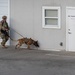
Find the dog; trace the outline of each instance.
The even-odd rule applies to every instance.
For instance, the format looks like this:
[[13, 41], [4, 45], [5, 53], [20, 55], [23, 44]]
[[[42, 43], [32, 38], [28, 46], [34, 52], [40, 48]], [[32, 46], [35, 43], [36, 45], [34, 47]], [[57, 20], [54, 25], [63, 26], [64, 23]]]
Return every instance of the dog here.
[[17, 40], [18, 42], [18, 44], [14, 47], [17, 48], [21, 48], [19, 47], [23, 45], [21, 44], [25, 44], [29, 47], [26, 48], [30, 49], [30, 45], [32, 45], [33, 43], [34, 46], [39, 47], [38, 41], [36, 41], [31, 38], [22, 38]]

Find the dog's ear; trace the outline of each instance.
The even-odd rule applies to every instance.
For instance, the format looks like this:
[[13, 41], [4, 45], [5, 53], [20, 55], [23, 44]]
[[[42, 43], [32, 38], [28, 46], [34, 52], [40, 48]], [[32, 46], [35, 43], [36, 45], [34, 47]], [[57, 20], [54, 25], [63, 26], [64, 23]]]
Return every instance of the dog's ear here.
[[25, 38], [27, 38], [26, 36]]
[[32, 38], [28, 38], [31, 40], [32, 40]]
[[35, 41], [38, 42], [38, 41], [39, 40]]

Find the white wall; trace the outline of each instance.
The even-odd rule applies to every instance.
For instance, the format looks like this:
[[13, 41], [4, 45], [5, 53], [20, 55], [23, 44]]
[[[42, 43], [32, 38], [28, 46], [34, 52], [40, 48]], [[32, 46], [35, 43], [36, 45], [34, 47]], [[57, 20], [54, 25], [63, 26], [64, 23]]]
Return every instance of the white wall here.
[[[62, 0], [64, 1], [60, 0], [11, 0], [11, 27], [21, 34], [26, 37], [30, 37], [34, 39], [39, 41], [40, 47], [40, 49], [50, 50], [53, 49], [57, 50], [58, 49], [62, 50], [66, 49], [66, 6], [75, 6], [75, 1], [73, 0]], [[61, 8], [61, 29], [43, 29], [42, 26], [42, 6], [60, 6]], [[15, 32], [11, 30], [11, 34], [12, 38], [16, 39], [21, 38], [18, 34], [14, 33]], [[16, 43], [11, 41], [11, 45], [15, 45]], [[60, 46], [60, 42], [63, 42], [63, 46]]]

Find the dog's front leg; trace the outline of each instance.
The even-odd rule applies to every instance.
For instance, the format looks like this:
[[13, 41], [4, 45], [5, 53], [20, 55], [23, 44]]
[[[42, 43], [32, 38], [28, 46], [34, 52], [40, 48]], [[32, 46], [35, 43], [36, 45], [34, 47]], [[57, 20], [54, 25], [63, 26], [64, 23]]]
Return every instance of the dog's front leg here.
[[29, 43], [27, 49], [30, 49], [30, 46]]

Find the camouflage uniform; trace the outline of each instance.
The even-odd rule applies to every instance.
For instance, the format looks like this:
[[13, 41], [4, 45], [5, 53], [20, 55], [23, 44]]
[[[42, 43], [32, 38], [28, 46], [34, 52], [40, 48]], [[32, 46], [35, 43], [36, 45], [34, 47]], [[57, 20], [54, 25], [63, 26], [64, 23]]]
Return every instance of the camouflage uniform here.
[[[5, 45], [9, 38], [9, 36], [5, 35], [2, 31], [7, 32], [8, 35], [9, 35], [9, 27], [8, 27], [8, 23], [6, 22], [7, 16], [4, 16], [2, 17], [3, 20], [0, 22], [0, 35], [2, 39], [2, 42], [1, 43], [2, 46], [5, 47]], [[1, 30], [3, 30], [1, 31]]]

